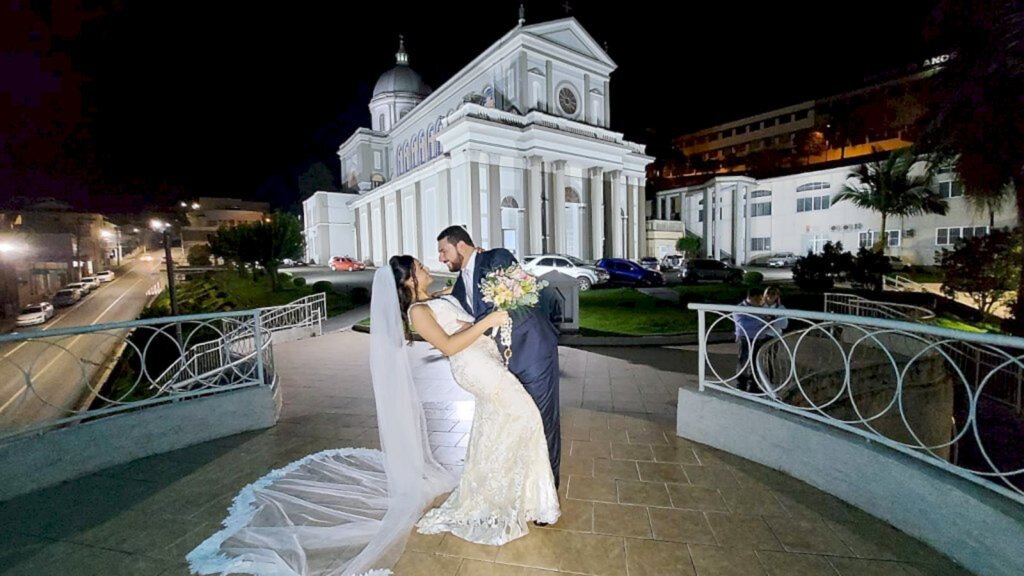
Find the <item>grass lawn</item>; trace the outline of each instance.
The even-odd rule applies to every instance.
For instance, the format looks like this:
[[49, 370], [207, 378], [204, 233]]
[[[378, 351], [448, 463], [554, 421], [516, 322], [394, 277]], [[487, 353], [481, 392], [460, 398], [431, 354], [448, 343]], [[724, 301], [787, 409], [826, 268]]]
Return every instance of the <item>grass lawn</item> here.
[[[207, 275], [197, 276], [176, 286], [179, 314], [193, 314], [250, 309], [283, 305], [314, 293], [310, 286], [296, 287], [288, 276], [280, 276], [279, 289], [273, 290], [268, 277], [263, 276], [254, 281], [250, 275], [244, 277], [233, 271], [226, 271]], [[338, 315], [355, 307], [347, 295], [327, 293], [327, 317]], [[142, 315], [147, 318], [170, 315], [169, 293], [165, 290]]]
[[686, 310], [677, 304], [657, 299], [628, 288], [592, 290], [580, 293], [580, 328], [583, 335], [629, 335], [633, 336], [674, 333], [695, 331], [697, 327], [696, 313]]
[[930, 323], [939, 327], [970, 332], [1003, 334], [999, 325], [985, 322], [977, 322], [967, 321], [949, 314], [945, 314], [932, 319]]

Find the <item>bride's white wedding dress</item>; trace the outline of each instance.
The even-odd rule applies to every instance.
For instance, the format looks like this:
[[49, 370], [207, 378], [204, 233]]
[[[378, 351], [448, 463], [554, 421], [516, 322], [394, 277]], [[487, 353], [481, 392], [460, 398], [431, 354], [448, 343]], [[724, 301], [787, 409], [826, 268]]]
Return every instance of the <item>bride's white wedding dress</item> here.
[[[492, 339], [483, 336], [450, 360], [456, 381], [476, 397], [475, 415], [464, 476], [443, 506], [422, 515], [431, 502], [457, 485], [455, 479], [435, 461], [430, 450], [424, 417], [407, 354], [395, 282], [389, 266], [375, 272], [371, 308], [370, 366], [382, 449], [342, 448], [310, 455], [271, 473], [242, 489], [224, 522], [224, 528], [196, 547], [187, 558], [193, 574], [256, 574], [266, 576], [384, 576], [401, 555], [407, 537], [418, 518], [421, 532], [449, 531], [472, 542], [500, 544], [526, 534], [529, 519], [552, 523], [560, 515], [539, 412], [517, 379], [506, 370]], [[460, 321], [473, 321], [455, 302], [445, 299], [426, 302], [449, 335], [460, 328]]]
[[[549, 461], [542, 420], [534, 402], [515, 376], [509, 372], [493, 339], [483, 335], [467, 348], [449, 358], [456, 383], [475, 397], [475, 410], [465, 467], [458, 486], [441, 506], [428, 512], [416, 525], [420, 533], [450, 532], [468, 541], [481, 544], [500, 545], [528, 534], [528, 521], [554, 523], [560, 515], [558, 498]], [[441, 328], [450, 336], [474, 320], [450, 296], [416, 304], [429, 306]]]

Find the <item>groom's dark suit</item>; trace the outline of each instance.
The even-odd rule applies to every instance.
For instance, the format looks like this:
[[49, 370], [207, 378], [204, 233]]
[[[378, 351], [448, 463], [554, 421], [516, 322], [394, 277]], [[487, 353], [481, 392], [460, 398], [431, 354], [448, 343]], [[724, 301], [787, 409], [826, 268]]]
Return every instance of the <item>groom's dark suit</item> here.
[[[508, 367], [519, 380], [535, 402], [541, 415], [548, 445], [549, 456], [556, 487], [559, 483], [560, 446], [559, 374], [557, 339], [557, 331], [540, 306], [513, 311], [512, 349], [513, 354]], [[472, 307], [470, 304], [462, 273], [458, 278], [451, 293], [478, 321], [493, 310], [493, 306], [483, 301], [479, 288], [481, 280], [492, 270], [506, 267], [516, 262], [514, 256], [506, 249], [499, 248], [476, 254], [473, 273]], [[504, 348], [498, 341], [498, 347], [504, 354]]]

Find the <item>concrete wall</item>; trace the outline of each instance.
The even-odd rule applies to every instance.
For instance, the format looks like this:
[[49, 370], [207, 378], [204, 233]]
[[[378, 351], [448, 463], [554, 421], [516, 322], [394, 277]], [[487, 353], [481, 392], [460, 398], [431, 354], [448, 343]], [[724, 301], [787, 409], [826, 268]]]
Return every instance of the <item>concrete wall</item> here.
[[19, 439], [0, 445], [0, 502], [8, 499], [123, 463], [247, 431], [266, 428], [275, 425], [281, 408], [280, 386], [272, 388], [259, 386], [167, 404], [99, 419]]
[[1024, 507], [991, 491], [923, 462], [843, 431], [749, 401], [714, 392], [680, 389], [678, 399], [677, 434], [781, 471], [840, 498], [936, 548], [977, 574], [1016, 576], [1024, 573], [1024, 557], [1021, 553], [1024, 536]]

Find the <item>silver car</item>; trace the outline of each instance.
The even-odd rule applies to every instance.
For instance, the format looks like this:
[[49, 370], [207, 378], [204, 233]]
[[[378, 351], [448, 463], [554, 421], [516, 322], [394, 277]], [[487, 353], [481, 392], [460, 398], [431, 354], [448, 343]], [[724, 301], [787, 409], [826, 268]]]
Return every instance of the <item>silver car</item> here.
[[553, 254], [533, 257], [527, 257], [523, 269], [536, 276], [541, 276], [553, 270], [576, 278], [581, 291], [585, 291], [594, 285], [608, 282], [609, 276], [607, 272], [575, 257], [564, 255]]
[[53, 303], [57, 306], [70, 306], [78, 302], [81, 298], [81, 290], [70, 288], [65, 288], [56, 293], [53, 299]]
[[767, 264], [768, 267], [792, 267], [796, 262], [798, 257], [791, 252], [781, 252], [773, 255], [768, 259]]

